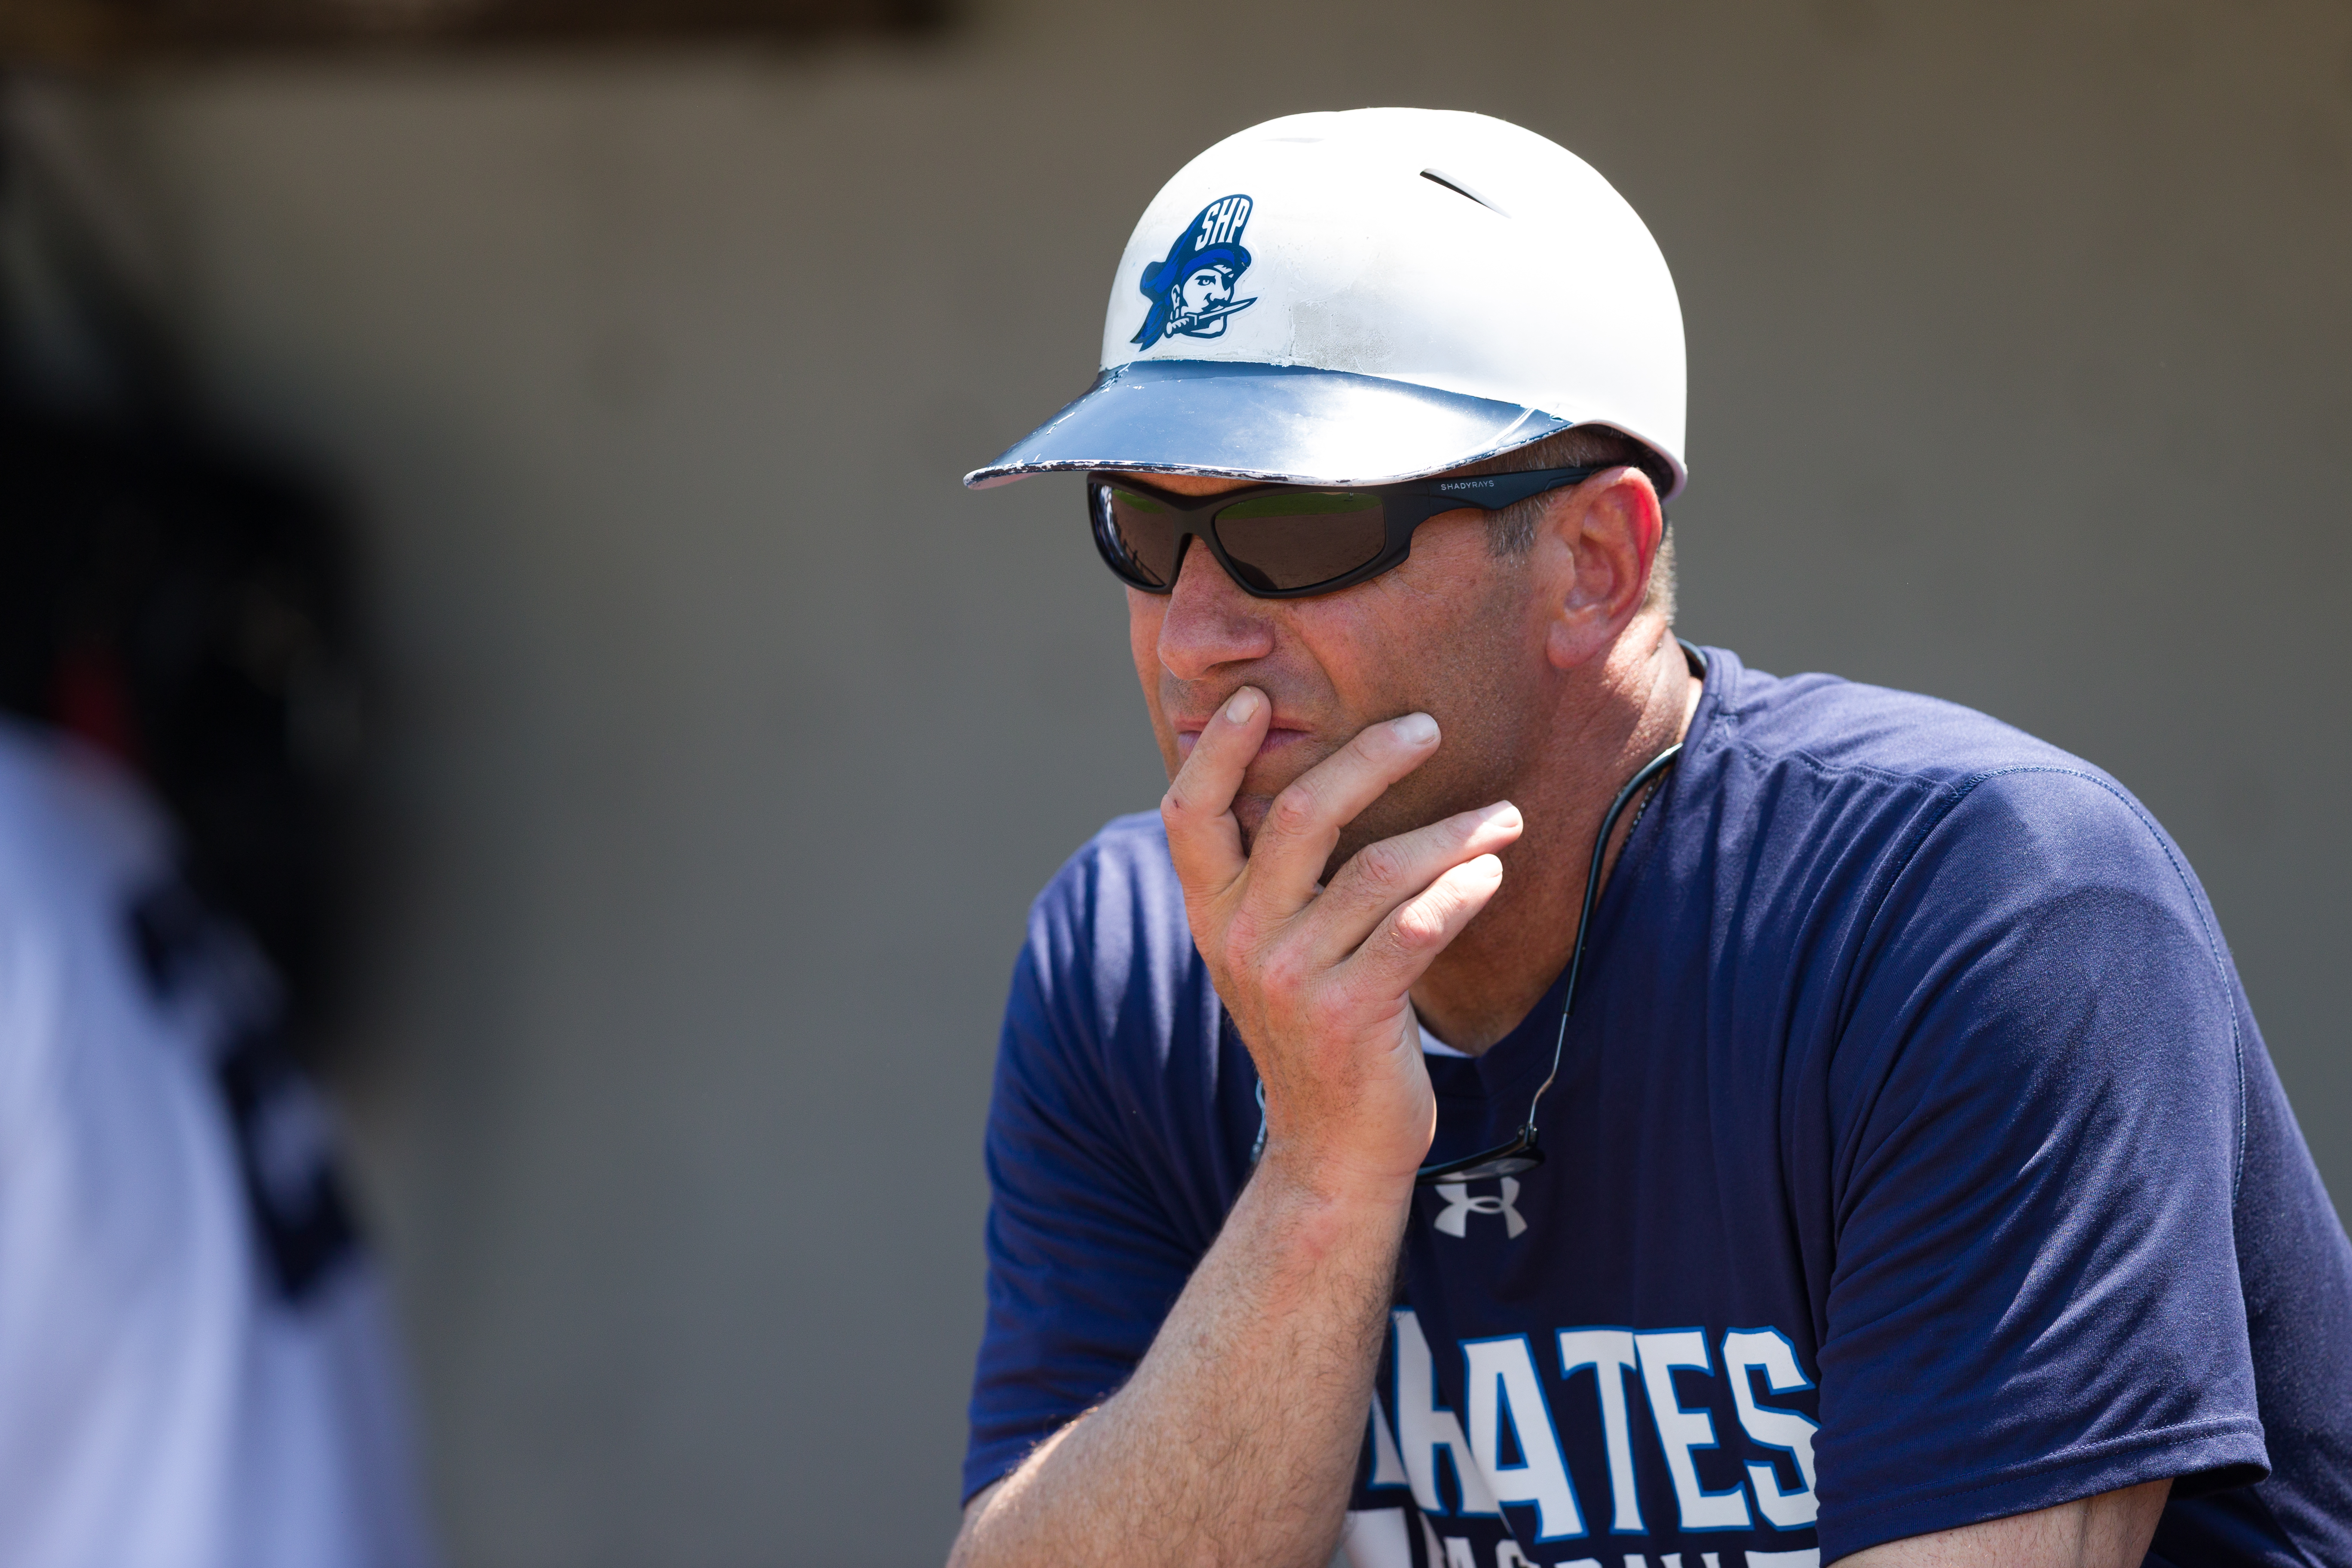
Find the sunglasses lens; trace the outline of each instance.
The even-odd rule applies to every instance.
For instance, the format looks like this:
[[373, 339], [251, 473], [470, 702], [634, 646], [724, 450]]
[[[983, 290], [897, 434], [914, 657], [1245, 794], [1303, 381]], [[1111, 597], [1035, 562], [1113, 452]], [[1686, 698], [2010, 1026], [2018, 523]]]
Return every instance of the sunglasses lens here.
[[1246, 585], [1264, 591], [1297, 590], [1327, 583], [1369, 563], [1381, 553], [1387, 536], [1381, 498], [1365, 492], [1293, 490], [1241, 500], [1217, 513], [1213, 524], [1219, 543]]
[[1180, 537], [1174, 514], [1163, 504], [1141, 493], [1107, 483], [1096, 482], [1088, 486], [1093, 530], [1099, 551], [1115, 574], [1134, 586], [1164, 592], [1173, 584]]

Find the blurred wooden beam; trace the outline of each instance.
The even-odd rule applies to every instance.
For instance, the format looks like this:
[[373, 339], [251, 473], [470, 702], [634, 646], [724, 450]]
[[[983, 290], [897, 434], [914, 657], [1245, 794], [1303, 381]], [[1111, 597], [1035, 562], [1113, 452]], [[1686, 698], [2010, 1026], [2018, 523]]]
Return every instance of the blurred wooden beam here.
[[0, 63], [75, 66], [261, 52], [454, 47], [530, 41], [624, 42], [689, 37], [802, 38], [832, 34], [916, 32], [941, 21], [947, 0], [0, 0]]

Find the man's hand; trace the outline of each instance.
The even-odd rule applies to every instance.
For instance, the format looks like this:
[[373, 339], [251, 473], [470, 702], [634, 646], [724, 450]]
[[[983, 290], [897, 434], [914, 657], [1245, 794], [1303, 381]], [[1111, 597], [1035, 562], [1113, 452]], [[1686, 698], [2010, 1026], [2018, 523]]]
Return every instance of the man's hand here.
[[1267, 1085], [1267, 1152], [1129, 1382], [1108, 1401], [1044, 1442], [1014, 1473], [971, 1501], [951, 1560], [957, 1568], [1042, 1563], [1152, 1568], [1213, 1562], [1322, 1568], [1338, 1541], [1365, 1426], [1416, 1168], [1433, 1136], [1433, 1107], [1408, 990], [1500, 884], [1496, 851], [1519, 835], [1518, 812], [1503, 804], [1368, 846], [1318, 889], [1342, 826], [1436, 749], [1436, 724], [1422, 714], [1372, 726], [1277, 795], [1248, 854], [1232, 804], [1266, 731], [1271, 704], [1246, 687], [1203, 730], [1162, 805], [1194, 937]]
[[1434, 1110], [1409, 989], [1498, 889], [1503, 868], [1495, 853], [1517, 838], [1523, 823], [1516, 806], [1499, 802], [1367, 847], [1349, 860], [1325, 889], [1318, 881], [1346, 825], [1437, 749], [1437, 723], [1421, 712], [1371, 726], [1276, 795], [1247, 854], [1232, 805], [1265, 734], [1272, 710], [1263, 692], [1243, 687], [1202, 731], [1162, 802], [1162, 816], [1195, 942], [1266, 1086], [1267, 1166], [1311, 1191], [1328, 1191], [1335, 1183], [1409, 1184], [1433, 1137]]

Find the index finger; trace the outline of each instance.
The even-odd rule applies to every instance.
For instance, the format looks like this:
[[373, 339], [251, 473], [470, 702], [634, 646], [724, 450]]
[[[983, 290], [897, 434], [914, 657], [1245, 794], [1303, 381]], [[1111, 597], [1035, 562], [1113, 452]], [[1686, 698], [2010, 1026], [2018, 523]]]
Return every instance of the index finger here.
[[1235, 692], [1204, 727], [1162, 799], [1160, 810], [1174, 868], [1189, 903], [1219, 896], [1239, 878], [1246, 866], [1240, 828], [1231, 808], [1247, 768], [1263, 742], [1271, 719], [1271, 705], [1258, 689], [1245, 686]]
[[1416, 712], [1366, 727], [1340, 749], [1308, 770], [1276, 795], [1253, 847], [1250, 903], [1284, 919], [1312, 897], [1344, 827], [1398, 780], [1424, 763], [1440, 738], [1439, 726], [1428, 714]]

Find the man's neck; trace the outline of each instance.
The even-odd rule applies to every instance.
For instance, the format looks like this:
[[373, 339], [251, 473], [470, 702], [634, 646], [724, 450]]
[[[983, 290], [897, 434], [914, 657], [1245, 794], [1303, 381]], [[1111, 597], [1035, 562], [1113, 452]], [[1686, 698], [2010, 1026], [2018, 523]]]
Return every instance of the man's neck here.
[[[1496, 897], [1412, 989], [1412, 1001], [1423, 1025], [1446, 1044], [1475, 1056], [1508, 1034], [1538, 1004], [1572, 953], [1592, 847], [1609, 806], [1630, 778], [1662, 751], [1684, 738], [1703, 689], [1669, 629], [1646, 619], [1637, 634], [1631, 627], [1591, 685], [1565, 693], [1535, 763], [1510, 794], [1528, 824], [1520, 841], [1503, 853], [1504, 879]], [[1630, 807], [1617, 825], [1601, 869], [1605, 886], [1637, 813]]]

